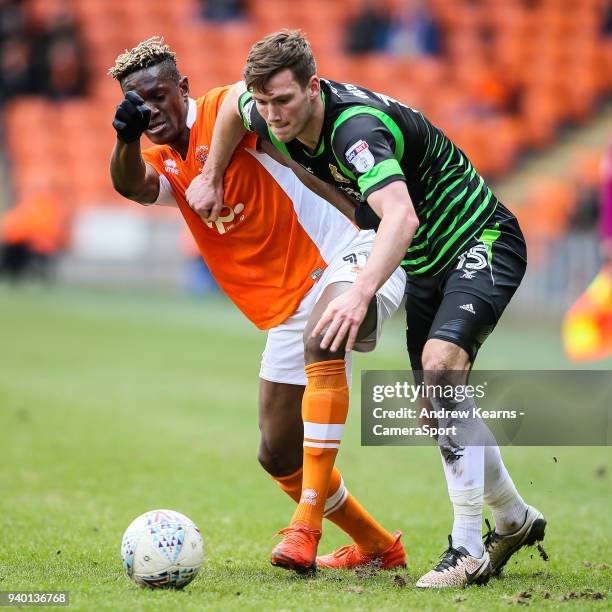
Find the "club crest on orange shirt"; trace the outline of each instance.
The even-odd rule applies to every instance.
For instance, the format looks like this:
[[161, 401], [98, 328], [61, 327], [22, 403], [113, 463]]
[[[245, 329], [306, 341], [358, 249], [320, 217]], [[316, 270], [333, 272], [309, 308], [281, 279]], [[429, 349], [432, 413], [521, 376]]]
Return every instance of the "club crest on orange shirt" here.
[[206, 145], [200, 145], [196, 148], [195, 153], [196, 161], [204, 166], [207, 160], [209, 147]]

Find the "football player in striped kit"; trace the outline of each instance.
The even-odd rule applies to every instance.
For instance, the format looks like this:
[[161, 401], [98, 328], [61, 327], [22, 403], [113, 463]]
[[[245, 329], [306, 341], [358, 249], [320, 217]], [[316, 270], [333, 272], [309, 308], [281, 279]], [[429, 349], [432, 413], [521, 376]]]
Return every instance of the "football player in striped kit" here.
[[[494, 195], [463, 152], [421, 113], [387, 96], [358, 86], [318, 77], [310, 45], [300, 32], [286, 30], [268, 35], [253, 46], [245, 64], [245, 82], [235, 84], [219, 114], [213, 138], [213, 153], [204, 173], [188, 189], [188, 202], [198, 213], [215, 219], [222, 197], [222, 175], [233, 146], [247, 130], [256, 132], [291, 167], [298, 165], [354, 198], [358, 226], [378, 231], [370, 258], [354, 285], [329, 304], [312, 333], [323, 348], [351, 350], [371, 297], [400, 262], [407, 275], [406, 296], [407, 347], [413, 371], [429, 385], [465, 385], [480, 346], [492, 331], [520, 283], [526, 268], [526, 246], [517, 220]], [[499, 449], [481, 418], [463, 422], [440, 418], [440, 427], [468, 432], [470, 443], [446, 436], [438, 440], [454, 516], [452, 535], [440, 562], [417, 582], [417, 587], [436, 588], [487, 582], [492, 574], [499, 573], [514, 551], [543, 539], [546, 522], [542, 514], [522, 500], [502, 461]], [[482, 514], [484, 502], [491, 508], [496, 525], [482, 544]], [[432, 408], [452, 412], [461, 402], [431, 397]], [[305, 459], [304, 486], [308, 482]], [[340, 562], [329, 559], [331, 565], [340, 566]], [[471, 400], [460, 407], [470, 408]]]

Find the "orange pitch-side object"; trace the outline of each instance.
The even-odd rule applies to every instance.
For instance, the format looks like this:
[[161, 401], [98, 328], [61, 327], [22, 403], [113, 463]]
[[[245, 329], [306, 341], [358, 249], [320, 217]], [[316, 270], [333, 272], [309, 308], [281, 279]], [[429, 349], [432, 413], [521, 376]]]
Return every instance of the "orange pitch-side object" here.
[[583, 361], [603, 359], [612, 355], [612, 269], [607, 268], [600, 271], [586, 290], [570, 308], [563, 321], [562, 334], [566, 354], [572, 359], [578, 361]]

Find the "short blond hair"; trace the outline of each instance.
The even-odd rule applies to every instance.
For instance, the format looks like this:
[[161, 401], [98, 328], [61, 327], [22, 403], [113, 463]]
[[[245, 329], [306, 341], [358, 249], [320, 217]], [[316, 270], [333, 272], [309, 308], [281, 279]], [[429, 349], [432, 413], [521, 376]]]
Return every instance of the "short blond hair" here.
[[180, 75], [176, 62], [176, 54], [172, 52], [169, 45], [165, 44], [164, 38], [159, 36], [155, 36], [141, 42], [129, 51], [127, 50], [116, 58], [114, 66], [108, 70], [108, 74], [120, 82], [128, 75], [143, 69], [160, 64], [164, 64], [169, 78], [178, 82]]

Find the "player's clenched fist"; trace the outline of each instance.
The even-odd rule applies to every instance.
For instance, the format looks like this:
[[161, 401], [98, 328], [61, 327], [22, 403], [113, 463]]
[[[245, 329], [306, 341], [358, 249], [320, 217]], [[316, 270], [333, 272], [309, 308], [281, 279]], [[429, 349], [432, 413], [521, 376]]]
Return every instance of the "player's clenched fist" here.
[[113, 122], [113, 126], [117, 132], [119, 138], [126, 143], [130, 143], [138, 140], [149, 124], [151, 111], [145, 104], [143, 99], [134, 91], [127, 91], [124, 99], [117, 107]]
[[201, 174], [194, 178], [185, 193], [186, 198], [189, 205], [203, 220], [213, 222], [217, 220], [223, 207], [223, 181], [213, 180], [207, 172], [205, 166]]

